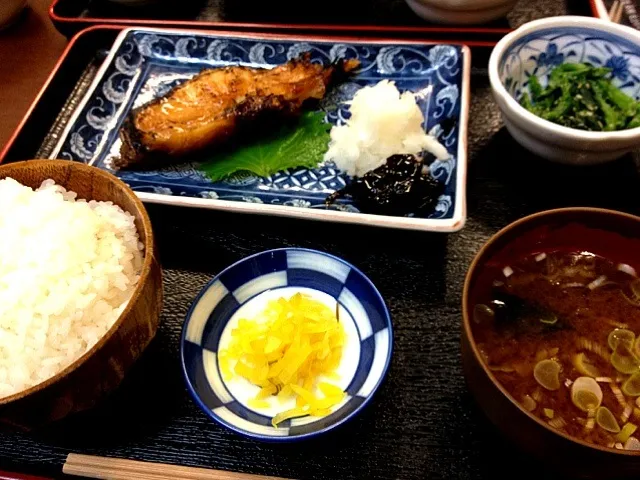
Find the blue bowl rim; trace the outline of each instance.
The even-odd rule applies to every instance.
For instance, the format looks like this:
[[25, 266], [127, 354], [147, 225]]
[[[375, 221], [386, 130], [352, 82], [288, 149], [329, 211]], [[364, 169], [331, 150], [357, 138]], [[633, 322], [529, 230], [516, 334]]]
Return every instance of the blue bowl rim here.
[[509, 94], [499, 76], [499, 65], [505, 53], [511, 45], [523, 37], [538, 32], [566, 27], [576, 27], [597, 32], [606, 32], [611, 35], [624, 38], [628, 41], [636, 44], [640, 50], [640, 31], [628, 26], [617, 24], [603, 19], [578, 16], [557, 16], [536, 20], [526, 23], [502, 38], [493, 49], [490, 56], [488, 72], [491, 86], [494, 96], [498, 97], [514, 115], [521, 117], [526, 122], [534, 125], [541, 137], [550, 135], [552, 139], [557, 136], [570, 137], [589, 143], [591, 145], [607, 140], [614, 141], [632, 142], [640, 137], [640, 127], [610, 132], [597, 132], [575, 129], [557, 124], [537, 116], [522, 106]]
[[[250, 438], [272, 443], [289, 443], [318, 436], [331, 430], [335, 429], [351, 420], [367, 406], [386, 377], [388, 372], [393, 352], [393, 329], [390, 312], [384, 299], [375, 285], [362, 271], [345, 260], [332, 254], [318, 250], [299, 247], [282, 247], [284, 248], [271, 249], [263, 251], [244, 257], [225, 268], [217, 274], [202, 288], [193, 301], [187, 313], [183, 324], [180, 342], [180, 360], [183, 377], [190, 395], [199, 408], [211, 419], [217, 423], [243, 436]], [[296, 436], [271, 436], [251, 433], [238, 428], [215, 415], [202, 401], [189, 380], [184, 359], [184, 347], [186, 340], [186, 334], [187, 326], [195, 308], [204, 294], [223, 274], [243, 263], [265, 254], [285, 251], [304, 251], [324, 255], [340, 262], [358, 273], [371, 287], [380, 300], [384, 311], [384, 315], [389, 331], [389, 349], [382, 374], [370, 394], [350, 413], [338, 421], [319, 430]]]

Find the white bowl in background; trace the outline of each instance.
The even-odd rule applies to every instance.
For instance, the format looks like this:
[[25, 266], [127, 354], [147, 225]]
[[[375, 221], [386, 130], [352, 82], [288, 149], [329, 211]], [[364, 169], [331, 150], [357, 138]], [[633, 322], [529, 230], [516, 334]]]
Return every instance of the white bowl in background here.
[[488, 22], [505, 16], [514, 6], [517, 0], [406, 0], [410, 8], [420, 17], [431, 22], [451, 24], [479, 24]]
[[563, 163], [584, 165], [601, 163], [618, 158], [640, 146], [640, 127], [631, 129], [609, 132], [593, 132], [565, 127], [540, 118], [520, 105], [518, 99], [528, 87], [528, 75], [535, 74], [545, 86], [547, 76], [554, 67], [563, 63], [577, 63], [586, 61], [599, 66], [607, 66], [613, 69], [614, 84], [636, 99], [640, 98], [640, 63], [640, 32], [632, 28], [593, 18], [573, 16], [559, 16], [529, 22], [503, 38], [492, 51], [489, 63], [489, 75], [493, 95], [501, 111], [505, 125], [516, 141], [532, 152], [547, 159]]

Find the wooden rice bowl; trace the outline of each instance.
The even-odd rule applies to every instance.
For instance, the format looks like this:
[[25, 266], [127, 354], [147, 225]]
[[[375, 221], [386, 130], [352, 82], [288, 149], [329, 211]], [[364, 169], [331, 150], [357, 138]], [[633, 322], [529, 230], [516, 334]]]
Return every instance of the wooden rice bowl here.
[[0, 179], [10, 177], [25, 185], [36, 188], [46, 179], [52, 179], [58, 184], [77, 193], [79, 198], [103, 201], [111, 201], [135, 217], [135, 224], [144, 247], [144, 259], [140, 279], [126, 308], [108, 332], [86, 353], [62, 371], [48, 380], [16, 394], [0, 399], [0, 422], [24, 429], [30, 429], [62, 418], [72, 413], [90, 408], [119, 385], [128, 370], [154, 337], [158, 326], [163, 297], [161, 268], [157, 261], [150, 219], [142, 203], [125, 183], [105, 171], [76, 162], [59, 160], [31, 160], [0, 166]]

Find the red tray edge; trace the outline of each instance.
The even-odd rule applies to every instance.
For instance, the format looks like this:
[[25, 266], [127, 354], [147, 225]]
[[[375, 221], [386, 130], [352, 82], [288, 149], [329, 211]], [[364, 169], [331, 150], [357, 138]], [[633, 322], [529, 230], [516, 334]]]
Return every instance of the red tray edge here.
[[[55, 77], [70, 51], [82, 36], [92, 31], [103, 29], [112, 30], [123, 30], [129, 28], [136, 28], [129, 25], [120, 25], [107, 24], [103, 25], [93, 25], [78, 32], [72, 37], [24, 115], [0, 152], [0, 163], [4, 162], [5, 158], [34, 110], [51, 82]], [[212, 33], [231, 36], [242, 37], [254, 35], [260, 35], [267, 38], [325, 40], [348, 41], [362, 41], [362, 37], [333, 35], [307, 34], [300, 32], [289, 32], [285, 33], [218, 30], [214, 32], [200, 28], [189, 30], [198, 33]], [[488, 41], [473, 41], [430, 39], [401, 39], [383, 36], [366, 38], [365, 40], [373, 42], [390, 41], [399, 41], [403, 43], [444, 43], [472, 47], [493, 47], [495, 42]], [[178, 28], [164, 28], [168, 30], [182, 30]]]
[[60, 0], [53, 0], [49, 8], [49, 17], [56, 24], [65, 24], [83, 26], [99, 24], [108, 25], [153, 26], [177, 28], [181, 27], [190, 28], [232, 29], [251, 30], [308, 31], [366, 32], [372, 32], [428, 34], [444, 33], [449, 34], [486, 34], [503, 35], [509, 33], [513, 29], [505, 28], [473, 27], [419, 26], [386, 26], [364, 25], [297, 24], [260, 23], [224, 22], [206, 22], [179, 20], [119, 19], [94, 18], [90, 17], [64, 17], [57, 14], [55, 10]]
[[43, 84], [34, 98], [26, 112], [12, 133], [7, 142], [0, 152], [0, 164], [4, 161], [5, 157], [13, 145], [16, 139], [46, 90], [57, 73], [68, 54], [80, 37], [87, 32], [98, 29], [122, 30], [122, 27], [104, 25], [106, 26], [94, 26], [84, 29], [73, 36], [68, 43]]

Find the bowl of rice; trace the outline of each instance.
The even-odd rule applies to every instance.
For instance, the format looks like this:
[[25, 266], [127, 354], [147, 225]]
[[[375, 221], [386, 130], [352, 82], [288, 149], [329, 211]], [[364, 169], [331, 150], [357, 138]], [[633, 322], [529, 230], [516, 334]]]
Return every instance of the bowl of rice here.
[[0, 166], [0, 247], [4, 253], [0, 257], [0, 422], [24, 428], [32, 428], [91, 407], [119, 385], [125, 374], [154, 336], [157, 329], [162, 302], [162, 275], [156, 258], [150, 220], [142, 203], [128, 186], [111, 174], [87, 165], [61, 160], [31, 160]]

